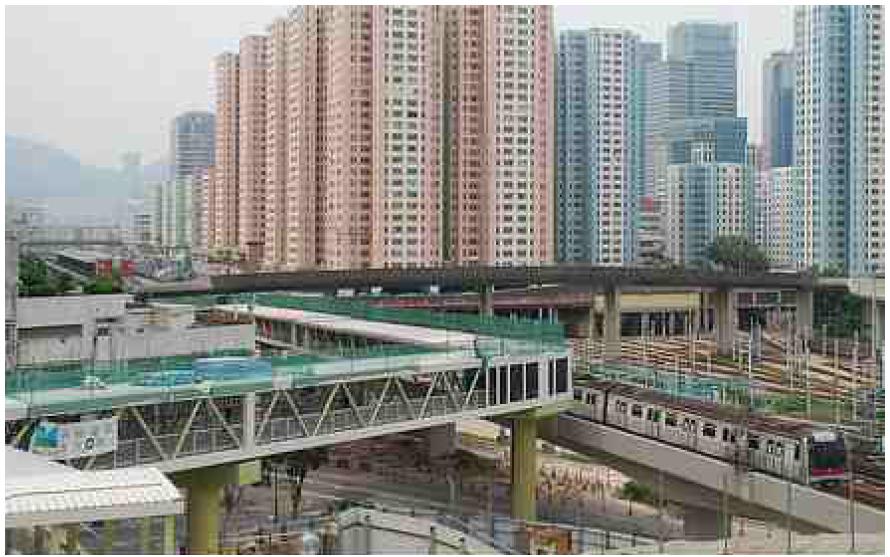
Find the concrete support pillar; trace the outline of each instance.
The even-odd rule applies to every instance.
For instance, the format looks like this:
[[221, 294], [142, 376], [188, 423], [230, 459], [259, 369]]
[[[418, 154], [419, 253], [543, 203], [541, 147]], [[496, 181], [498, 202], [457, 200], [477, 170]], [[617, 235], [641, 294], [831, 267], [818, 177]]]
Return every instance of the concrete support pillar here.
[[219, 542], [219, 513], [223, 486], [228, 484], [241, 485], [256, 483], [260, 478], [259, 461], [230, 465], [224, 465], [186, 471], [174, 476], [175, 483], [188, 490], [187, 518], [188, 528], [188, 544], [189, 554], [216, 554], [220, 553]]
[[537, 476], [536, 453], [537, 422], [533, 414], [526, 414], [512, 418], [511, 443], [511, 514], [514, 519], [532, 521], [536, 520], [536, 486]]
[[494, 315], [494, 307], [493, 303], [494, 293], [494, 286], [486, 284], [480, 289], [479, 310], [480, 315], [490, 317]]
[[67, 554], [79, 554], [80, 552], [79, 536], [80, 532], [80, 524], [69, 524], [64, 527], [65, 537], [64, 552]]
[[606, 290], [604, 298], [604, 343], [605, 357], [610, 358], [620, 358], [621, 354], [621, 322], [620, 299], [620, 291], [617, 286], [613, 286]]
[[117, 526], [116, 522], [112, 520], [104, 520], [102, 526], [102, 554], [109, 555], [117, 553], [113, 549], [114, 543], [116, 526]]
[[38, 554], [50, 554], [50, 542], [51, 535], [48, 528], [41, 526], [36, 526], [34, 529], [34, 551]]
[[698, 314], [698, 318], [696, 321], [696, 334], [697, 338], [700, 334], [709, 332], [708, 319], [709, 308], [708, 297], [708, 293], [704, 291], [700, 291], [699, 295]]
[[717, 343], [717, 350], [719, 355], [731, 355], [732, 351], [732, 343], [735, 332], [735, 322], [733, 315], [735, 311], [734, 294], [731, 289], [720, 289], [715, 292], [713, 298], [715, 309], [715, 323]]
[[163, 517], [163, 531], [162, 554], [167, 555], [171, 555], [176, 554], [176, 538], [175, 534], [176, 522], [176, 517], [173, 515]]
[[797, 329], [800, 335], [806, 339], [811, 339], [813, 328], [813, 289], [801, 289], [797, 291], [797, 310], [796, 317]]
[[188, 538], [189, 554], [219, 554], [219, 507], [223, 485], [210, 481], [205, 482], [194, 482], [188, 486]]
[[669, 323], [668, 328], [668, 336], [673, 336], [675, 333], [675, 313], [672, 309], [669, 313], [668, 322]]
[[455, 423], [449, 423], [439, 426], [433, 427], [427, 430], [428, 441], [429, 445], [429, 455], [431, 459], [443, 458], [451, 456], [457, 451], [457, 432]]
[[721, 525], [722, 514], [716, 510], [691, 507], [686, 507], [683, 511], [683, 526], [684, 538], [690, 540], [716, 540], [726, 535], [730, 531], [731, 517], [724, 517], [725, 523]]
[[595, 298], [591, 298], [590, 305], [588, 312], [586, 324], [586, 330], [585, 332], [588, 339], [594, 339], [597, 335], [597, 319], [596, 302]]
[[139, 533], [140, 553], [150, 555], [155, 553], [151, 547], [151, 517], [144, 517], [139, 519]]

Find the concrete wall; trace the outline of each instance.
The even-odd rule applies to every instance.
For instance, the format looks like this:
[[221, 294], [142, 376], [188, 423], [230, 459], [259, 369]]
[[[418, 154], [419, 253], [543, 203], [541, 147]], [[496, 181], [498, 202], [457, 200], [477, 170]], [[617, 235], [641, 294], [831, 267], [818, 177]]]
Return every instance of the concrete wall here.
[[[251, 324], [175, 329], [148, 328], [143, 332], [112, 330], [110, 336], [96, 338], [96, 361], [120, 360], [195, 354], [218, 350], [253, 349], [255, 340], [255, 329]], [[84, 335], [80, 326], [70, 326], [36, 329], [31, 329], [19, 335], [19, 364], [32, 364], [92, 359], [93, 355], [93, 336], [89, 331]]]
[[[849, 517], [849, 505], [845, 499], [807, 486], [789, 483], [779, 478], [758, 472], [739, 472], [732, 464], [614, 428], [561, 414], [555, 422], [542, 427], [540, 433], [541, 437], [575, 450], [600, 452], [612, 455], [636, 465], [663, 470], [665, 476], [676, 478], [702, 488], [707, 492], [698, 496], [703, 506], [708, 506], [706, 499], [720, 500], [716, 494], [726, 488], [732, 501], [742, 507], [765, 509], [774, 513], [786, 512], [788, 490], [792, 493], [791, 514], [798, 520], [828, 531], [842, 532], [847, 528]], [[857, 532], [884, 532], [884, 513], [878, 509], [857, 503], [855, 507]]]
[[[422, 517], [412, 517], [405, 514], [394, 514], [373, 510], [351, 509], [340, 514], [337, 519], [339, 532], [340, 554], [367, 554], [495, 554], [500, 552], [495, 549], [459, 532]], [[467, 549], [462, 550], [462, 537]], [[431, 525], [434, 529], [431, 533]]]
[[161, 326], [173, 329], [184, 329], [192, 326], [195, 322], [195, 310], [194, 306], [178, 304], [153, 304], [147, 307], [132, 309], [128, 311], [124, 321], [128, 329], [137, 329], [155, 326]]
[[98, 360], [119, 359], [136, 359], [166, 356], [194, 354], [220, 350], [233, 350], [238, 349], [253, 350], [255, 340], [255, 330], [252, 324], [222, 325], [218, 326], [163, 330], [151, 329], [142, 334], [130, 333], [125, 336], [112, 337], [110, 342], [99, 347]]
[[72, 325], [80, 325], [100, 319], [122, 319], [126, 311], [126, 304], [132, 301], [132, 296], [125, 294], [106, 295], [37, 297], [18, 298], [17, 302], [18, 324], [19, 329]]

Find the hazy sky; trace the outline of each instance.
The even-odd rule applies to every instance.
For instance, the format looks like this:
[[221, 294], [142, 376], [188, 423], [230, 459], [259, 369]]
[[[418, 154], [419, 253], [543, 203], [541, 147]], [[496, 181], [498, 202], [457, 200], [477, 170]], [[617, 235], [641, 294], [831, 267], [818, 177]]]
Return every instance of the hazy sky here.
[[[6, 11], [6, 132], [44, 140], [75, 154], [88, 164], [117, 165], [122, 152], [139, 151], [148, 162], [167, 154], [169, 121], [182, 110], [210, 108], [212, 56], [223, 50], [236, 48], [240, 35], [262, 31], [273, 18], [286, 13], [286, 6], [19, 7], [7, 6]], [[792, 47], [792, 6], [556, 6], [555, 15], [557, 29], [599, 26], [625, 26], [638, 32], [646, 40], [664, 40], [668, 26], [682, 20], [738, 21], [740, 31], [740, 114], [749, 116], [752, 136], [760, 140], [760, 65], [771, 51]]]

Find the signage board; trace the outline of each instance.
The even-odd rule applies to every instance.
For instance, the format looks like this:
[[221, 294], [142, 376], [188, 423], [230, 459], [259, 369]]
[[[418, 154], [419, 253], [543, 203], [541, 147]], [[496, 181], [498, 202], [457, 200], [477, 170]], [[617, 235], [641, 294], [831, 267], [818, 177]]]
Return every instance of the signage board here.
[[37, 426], [31, 438], [30, 445], [30, 452], [43, 455], [55, 460], [71, 459], [99, 455], [117, 450], [118, 417], [67, 423], [55, 423], [43, 419]]

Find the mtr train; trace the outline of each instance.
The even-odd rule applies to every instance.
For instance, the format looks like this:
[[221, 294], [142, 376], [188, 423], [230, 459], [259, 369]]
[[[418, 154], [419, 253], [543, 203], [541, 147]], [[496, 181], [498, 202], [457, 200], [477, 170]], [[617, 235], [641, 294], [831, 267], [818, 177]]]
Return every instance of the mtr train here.
[[788, 421], [756, 415], [743, 416], [741, 411], [701, 400], [678, 398], [662, 393], [613, 381], [590, 380], [581, 385], [574, 384], [574, 398], [579, 404], [568, 413], [574, 417], [612, 426], [723, 460], [746, 465], [748, 469], [763, 472], [805, 484], [822, 484], [846, 481], [846, 447], [842, 433], [816, 425]]

